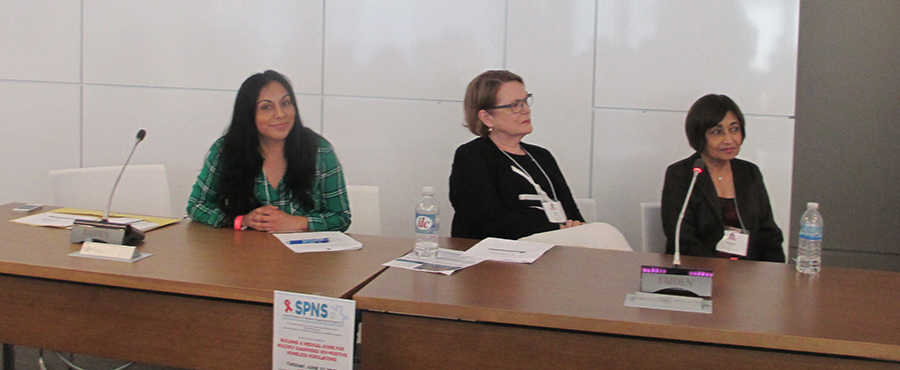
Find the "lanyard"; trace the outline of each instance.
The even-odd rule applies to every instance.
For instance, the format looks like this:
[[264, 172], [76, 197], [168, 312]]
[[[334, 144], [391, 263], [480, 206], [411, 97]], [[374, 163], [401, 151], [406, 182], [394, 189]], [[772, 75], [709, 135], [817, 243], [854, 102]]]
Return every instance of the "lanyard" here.
[[[538, 194], [546, 197], [546, 192], [541, 189], [540, 185], [536, 183], [526, 169], [522, 166], [512, 157], [506, 152], [498, 148], [508, 158], [519, 168], [511, 167], [512, 170], [522, 176], [534, 186]], [[555, 187], [543, 168], [524, 147], [522, 149], [541, 171], [551, 188], [552, 196], [553, 194], [552, 200], [558, 201], [555, 191]]]
[[739, 222], [741, 225], [742, 231], [749, 233], [749, 232], [746, 228], [741, 217], [740, 213], [736, 199], [736, 194], [733, 200], [735, 208], [735, 212], [737, 215]]
[[264, 185], [266, 196], [266, 204], [264, 205], [272, 205], [271, 199], [269, 191], [270, 184], [268, 180], [264, 170], [262, 172], [264, 180]]

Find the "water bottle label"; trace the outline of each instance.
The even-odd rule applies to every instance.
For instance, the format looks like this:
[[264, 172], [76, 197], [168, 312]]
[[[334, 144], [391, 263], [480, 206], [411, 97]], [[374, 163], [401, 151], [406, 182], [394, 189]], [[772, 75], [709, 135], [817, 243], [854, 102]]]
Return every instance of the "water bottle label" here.
[[801, 239], [813, 241], [818, 241], [822, 239], [822, 227], [802, 226], [799, 234], [799, 238]]
[[416, 225], [417, 233], [433, 234], [437, 232], [437, 228], [436, 215], [427, 215], [417, 214], [416, 221]]

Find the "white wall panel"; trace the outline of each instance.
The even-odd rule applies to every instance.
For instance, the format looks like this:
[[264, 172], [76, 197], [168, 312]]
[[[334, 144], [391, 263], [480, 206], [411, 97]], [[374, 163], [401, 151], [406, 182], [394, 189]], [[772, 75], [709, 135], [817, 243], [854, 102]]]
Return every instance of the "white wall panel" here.
[[296, 95], [297, 101], [297, 108], [302, 120], [303, 124], [307, 127], [318, 133], [322, 134], [322, 97], [318, 95]]
[[425, 2], [413, 0], [391, 1], [342, 0], [328, 2], [325, 13], [325, 93], [336, 95], [462, 100], [467, 83], [484, 70], [501, 68], [503, 64], [505, 13], [505, 0], [468, 0], [449, 2]]
[[794, 112], [799, 13], [799, 0], [742, 0], [730, 1], [708, 0], [642, 0], [599, 0], [597, 26], [596, 107], [677, 110], [684, 110], [698, 97], [711, 92], [724, 93], [739, 101], [745, 113], [791, 116]]
[[[548, 0], [510, 1], [508, 24], [507, 67], [524, 78], [528, 90], [534, 94], [535, 103], [532, 112], [535, 131], [523, 140], [543, 146], [552, 152], [560, 166], [575, 197], [589, 197], [590, 175], [593, 75], [594, 17], [594, 0], [585, 0], [561, 2]], [[548, 66], [565, 66], [561, 68], [548, 68]]]
[[0, 2], [0, 69], [0, 79], [29, 80], [65, 82], [79, 82], [80, 74], [81, 2], [77, 0], [10, 0]]
[[354, 185], [375, 185], [380, 187], [382, 227], [383, 235], [398, 237], [413, 237], [414, 206], [421, 196], [422, 186], [433, 186], [441, 208], [441, 235], [449, 235], [453, 212], [448, 198], [449, 176], [454, 153], [459, 145], [475, 138], [468, 130], [461, 125], [462, 103], [371, 99], [361, 98], [326, 98], [324, 108], [325, 136], [334, 146], [343, 167], [347, 183]]
[[134, 153], [131, 164], [162, 164], [167, 167], [172, 197], [172, 209], [178, 212], [184, 212], [191, 187], [196, 179], [208, 149], [216, 139], [220, 137], [230, 122], [235, 92], [96, 86], [85, 86], [84, 91], [84, 167], [115, 165], [122, 165], [133, 145], [136, 132], [142, 128], [147, 130], [147, 136]]
[[[599, 220], [616, 226], [624, 234], [632, 246], [641, 246], [641, 225], [640, 202], [660, 202], [666, 167], [672, 163], [687, 157], [694, 152], [688, 143], [684, 131], [684, 119], [687, 112], [650, 112], [596, 109], [597, 127], [594, 139], [594, 175], [593, 196], [597, 202]], [[785, 118], [773, 118], [746, 116], [747, 138], [742, 146], [739, 158], [754, 162], [762, 171], [777, 224], [786, 232], [789, 228], [791, 177], [793, 144], [793, 120]]]
[[26, 202], [47, 204], [50, 200], [48, 171], [67, 168], [78, 168], [80, 159], [80, 134], [79, 121], [80, 111], [79, 102], [80, 88], [76, 85], [68, 85], [41, 83], [0, 82], [0, 112], [3, 112], [3, 121], [0, 125], [0, 157], [2, 161], [0, 168], [0, 176], [3, 180], [3, 185], [0, 189], [0, 204], [11, 202]]
[[237, 89], [242, 81], [252, 73], [272, 68], [291, 77], [297, 92], [321, 92], [322, 0], [221, 1], [217, 0], [188, 1], [166, 0], [149, 1], [95, 0], [84, 3], [84, 81], [88, 83], [226, 89]]

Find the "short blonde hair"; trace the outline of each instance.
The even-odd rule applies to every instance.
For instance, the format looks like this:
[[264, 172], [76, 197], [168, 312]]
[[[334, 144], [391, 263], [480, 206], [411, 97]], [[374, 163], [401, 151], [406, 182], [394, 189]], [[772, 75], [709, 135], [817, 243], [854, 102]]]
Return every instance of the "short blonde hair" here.
[[507, 70], [490, 70], [481, 74], [471, 81], [468, 85], [464, 101], [464, 109], [466, 125], [473, 134], [483, 137], [488, 136], [490, 132], [489, 128], [481, 120], [477, 114], [482, 110], [490, 109], [497, 105], [497, 94], [502, 84], [515, 81], [524, 84], [523, 79], [519, 76]]

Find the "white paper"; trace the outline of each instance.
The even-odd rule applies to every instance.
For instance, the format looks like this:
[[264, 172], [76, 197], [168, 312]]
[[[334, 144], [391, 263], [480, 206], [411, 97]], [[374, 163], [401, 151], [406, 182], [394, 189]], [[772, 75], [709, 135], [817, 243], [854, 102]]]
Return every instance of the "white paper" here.
[[273, 370], [317, 369], [322, 370], [353, 370], [355, 321], [355, 301], [351, 300], [279, 291], [275, 290], [274, 294], [273, 317]]
[[80, 252], [81, 255], [85, 255], [125, 260], [130, 260], [140, 255], [135, 246], [128, 246], [119, 244], [85, 241], [82, 245]]
[[688, 312], [703, 313], [712, 314], [712, 301], [708, 299], [661, 294], [648, 293], [642, 292], [637, 292], [633, 294], [627, 294], [624, 305], [630, 307], [646, 308]]
[[536, 242], [530, 242], [493, 238], [487, 238], [473, 246], [462, 255], [463, 257], [507, 262], [524, 263], [532, 263], [542, 256], [543, 254], [554, 246], [553, 244]]
[[46, 212], [12, 220], [10, 221], [35, 226], [42, 226], [63, 228], [67, 228], [73, 225], [75, 220], [99, 220], [99, 217], [67, 214], [51, 212]]
[[456, 271], [478, 263], [483, 259], [462, 257], [463, 251], [440, 248], [437, 252], [437, 257], [417, 257], [413, 251], [406, 255], [394, 260], [383, 264], [385, 266], [402, 268], [411, 270], [445, 274], [450, 275]]
[[132, 263], [153, 255], [152, 253], [148, 253], [138, 252], [139, 255], [129, 260], [127, 259], [112, 258], [106, 257], [81, 254], [79, 250], [68, 254], [68, 256], [73, 257], [77, 257], [97, 259], [103, 260], [123, 262], [127, 262]]
[[[300, 232], [298, 233], [277, 233], [273, 235], [287, 247], [297, 253], [333, 251], [356, 250], [362, 248], [362, 244], [344, 233], [338, 232]], [[297, 244], [292, 244], [292, 241], [296, 243], [296, 241], [302, 241], [305, 243]], [[318, 242], [322, 240], [328, 240], [325, 242]]]

